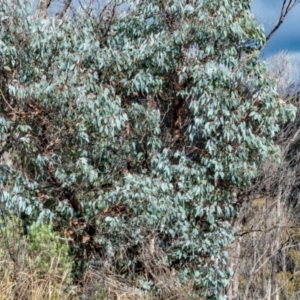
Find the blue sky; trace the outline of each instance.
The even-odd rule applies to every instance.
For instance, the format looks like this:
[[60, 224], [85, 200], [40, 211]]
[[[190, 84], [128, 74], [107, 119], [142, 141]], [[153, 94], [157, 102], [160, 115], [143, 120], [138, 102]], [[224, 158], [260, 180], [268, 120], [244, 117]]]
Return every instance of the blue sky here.
[[[280, 51], [286, 51], [290, 52], [290, 55], [300, 60], [300, 4], [298, 4], [289, 13], [286, 18], [284, 22], [275, 34], [271, 38], [269, 42], [265, 48], [263, 52], [263, 56], [266, 57], [274, 54]], [[277, 22], [279, 17], [282, 4], [284, 0], [254, 0], [252, 6], [252, 10], [254, 14], [258, 21], [258, 24], [262, 24], [265, 28], [265, 32], [268, 33], [271, 29]]]

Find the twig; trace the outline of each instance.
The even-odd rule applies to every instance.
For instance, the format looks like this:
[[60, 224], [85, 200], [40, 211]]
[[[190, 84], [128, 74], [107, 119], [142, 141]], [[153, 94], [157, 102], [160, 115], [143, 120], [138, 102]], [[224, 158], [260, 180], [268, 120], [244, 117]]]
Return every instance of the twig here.
[[0, 89], [0, 93], [2, 98], [8, 107], [17, 114], [19, 113], [9, 104], [9, 103], [5, 97], [3, 92], [1, 88]]

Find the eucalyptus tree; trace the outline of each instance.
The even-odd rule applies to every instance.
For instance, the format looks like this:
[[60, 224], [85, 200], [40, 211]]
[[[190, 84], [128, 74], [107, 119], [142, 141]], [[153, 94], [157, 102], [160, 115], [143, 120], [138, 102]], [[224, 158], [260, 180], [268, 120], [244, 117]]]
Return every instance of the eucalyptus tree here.
[[279, 153], [271, 138], [277, 133], [280, 122], [293, 117], [294, 108], [276, 97], [275, 87], [266, 75], [266, 68], [259, 60], [259, 46], [265, 42], [264, 34], [255, 24], [255, 20], [250, 11], [250, 1], [241, 0], [229, 1], [126, 1], [129, 10], [121, 11], [122, 2], [111, 2], [106, 14], [95, 14], [80, 10], [74, 19], [65, 16], [61, 19], [30, 17], [31, 8], [5, 1], [2, 6], [6, 18], [0, 29], [0, 81], [2, 150], [10, 153], [13, 163], [8, 176], [1, 176], [1, 202], [3, 208], [21, 214], [28, 224], [37, 220], [52, 219], [58, 228], [65, 228], [74, 240], [73, 248], [77, 251], [76, 259], [86, 262], [93, 258], [98, 260], [98, 266], [105, 260], [130, 278], [140, 280], [141, 286], [156, 289], [154, 269], [143, 261], [146, 248], [158, 266], [173, 270], [181, 284], [194, 280], [194, 289], [207, 299], [222, 299], [230, 275], [225, 248], [233, 239], [231, 221], [237, 214], [239, 205], [235, 196], [236, 190], [249, 185], [255, 176], [258, 166], [268, 157]]

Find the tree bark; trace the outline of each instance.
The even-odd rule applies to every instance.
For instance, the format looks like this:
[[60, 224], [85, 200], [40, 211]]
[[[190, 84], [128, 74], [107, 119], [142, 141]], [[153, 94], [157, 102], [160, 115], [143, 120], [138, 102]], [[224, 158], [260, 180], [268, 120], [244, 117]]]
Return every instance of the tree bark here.
[[64, 6], [62, 10], [58, 15], [58, 18], [62, 18], [65, 14], [70, 6], [72, 2], [72, 0], [65, 0], [65, 2]]
[[[267, 290], [266, 271], [266, 265], [264, 264], [262, 268], [261, 288], [261, 293], [262, 299], [266, 299], [267, 295]], [[269, 207], [269, 202], [268, 198], [265, 199], [264, 212], [264, 216], [266, 221], [265, 225], [265, 229], [267, 229], [269, 225], [268, 219]], [[270, 241], [270, 238], [269, 233], [266, 233], [265, 235], [267, 245]], [[265, 251], [263, 257], [263, 261], [264, 263], [267, 259], [267, 256]]]
[[241, 238], [240, 236], [236, 238], [236, 243], [234, 262], [234, 273], [232, 282], [233, 290], [233, 300], [238, 300], [239, 290], [239, 265], [241, 250]]
[[281, 232], [280, 228], [281, 216], [281, 199], [282, 191], [280, 187], [279, 189], [277, 199], [276, 221], [277, 229], [275, 233], [274, 240], [273, 249], [272, 254], [273, 252], [273, 256], [271, 260], [271, 293], [270, 300], [277, 300], [277, 293], [278, 295], [277, 286], [276, 276], [277, 270], [277, 260], [280, 241], [280, 236]]
[[46, 18], [48, 15], [48, 9], [52, 1], [53, 0], [39, 0], [39, 1], [36, 12], [36, 17], [41, 17]]
[[231, 279], [227, 294], [228, 300], [237, 300], [239, 291], [238, 289], [239, 287], [239, 265], [240, 255], [241, 245], [240, 247], [241, 241], [241, 237], [239, 236], [237, 237], [236, 237], [232, 245], [231, 249], [229, 249], [229, 253], [230, 257], [229, 265], [232, 271], [233, 271], [233, 275]]
[[177, 141], [181, 141], [182, 135], [183, 115], [182, 117], [183, 113], [184, 99], [180, 97], [179, 97], [175, 100], [174, 119], [174, 129], [173, 133], [174, 141], [179, 142]]

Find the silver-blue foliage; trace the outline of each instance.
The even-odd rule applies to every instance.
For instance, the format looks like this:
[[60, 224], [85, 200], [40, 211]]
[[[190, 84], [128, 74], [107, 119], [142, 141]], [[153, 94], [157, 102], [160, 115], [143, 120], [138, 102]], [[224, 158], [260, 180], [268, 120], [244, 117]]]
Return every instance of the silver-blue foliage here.
[[281, 122], [293, 117], [294, 109], [276, 96], [274, 84], [267, 78], [265, 65], [260, 63], [257, 46], [264, 43], [263, 31], [256, 26], [248, 0], [192, 0], [127, 1], [129, 10], [118, 9], [121, 2], [112, 2], [113, 15], [92, 17], [82, 10], [74, 18], [46, 19], [32, 17], [29, 6], [17, 5], [8, 0], [1, 9], [6, 18], [1, 21], [0, 32], [0, 126], [2, 150], [10, 153], [13, 163], [9, 176], [1, 174], [2, 185], [1, 202], [7, 209], [28, 215], [33, 221], [50, 217], [63, 226], [75, 218], [94, 228], [93, 241], [111, 261], [135, 248], [134, 256], [122, 260], [122, 269], [131, 269], [144, 248], [152, 243], [163, 255], [162, 265], [175, 269], [180, 282], [194, 280], [196, 289], [208, 299], [221, 299], [230, 275], [225, 248], [233, 239], [231, 222], [238, 210], [234, 192], [250, 184], [255, 177], [258, 166], [267, 156], [279, 154], [273, 140]]

